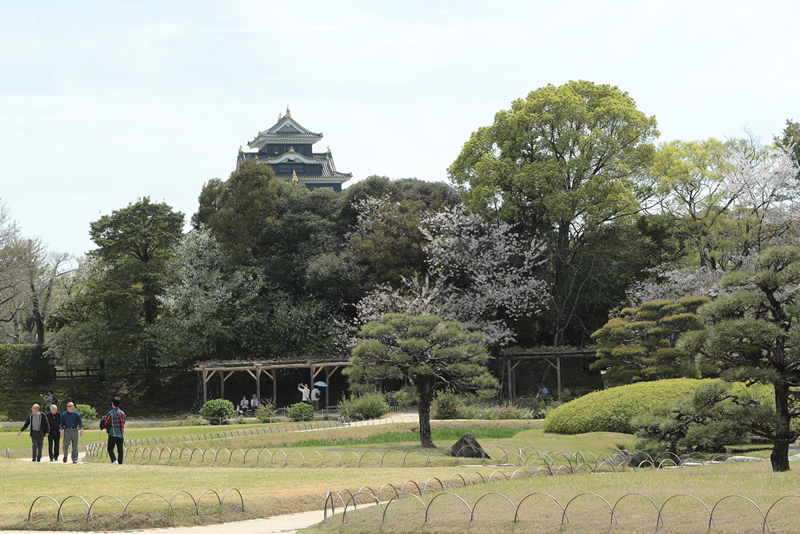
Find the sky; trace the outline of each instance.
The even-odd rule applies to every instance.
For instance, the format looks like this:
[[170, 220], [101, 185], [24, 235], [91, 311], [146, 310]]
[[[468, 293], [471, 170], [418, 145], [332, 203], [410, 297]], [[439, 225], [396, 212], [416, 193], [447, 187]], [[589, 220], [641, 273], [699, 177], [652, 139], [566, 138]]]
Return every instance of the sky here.
[[446, 182], [448, 169], [473, 131], [492, 123], [495, 113], [540, 87], [581, 80], [617, 86], [633, 98], [639, 110], [658, 120], [659, 142], [743, 136], [745, 128], [766, 142], [782, 132], [786, 119], [800, 120], [800, 32], [796, 31], [800, 1], [712, 1], [467, 1], [245, 1], [60, 2], [44, 1], [0, 3], [0, 196], [26, 237], [39, 237], [50, 250], [79, 256], [95, 248], [89, 237], [89, 223], [147, 196], [184, 213], [188, 224], [204, 182], [212, 178], [227, 178], [234, 169], [238, 149], [274, 123], [289, 105], [293, 118], [308, 129], [325, 134], [314, 150], [331, 148], [338, 170], [355, 176], [346, 186], [372, 175]]

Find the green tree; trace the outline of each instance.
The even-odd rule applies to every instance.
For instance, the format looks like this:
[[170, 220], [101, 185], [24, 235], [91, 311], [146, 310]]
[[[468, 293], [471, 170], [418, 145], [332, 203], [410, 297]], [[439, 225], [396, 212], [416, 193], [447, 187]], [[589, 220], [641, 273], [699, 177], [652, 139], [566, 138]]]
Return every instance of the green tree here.
[[653, 193], [650, 184], [641, 179], [654, 154], [653, 138], [658, 135], [655, 118], [638, 111], [631, 96], [615, 87], [583, 81], [573, 82], [557, 87], [549, 85], [513, 102], [511, 109], [498, 112], [492, 125], [474, 132], [449, 170], [449, 179], [459, 186], [468, 207], [503, 219], [527, 235], [549, 239], [550, 262], [549, 267], [553, 291], [550, 305], [552, 342], [556, 345], [565, 343], [565, 334], [576, 319], [575, 304], [587, 287], [585, 275], [571, 268], [582, 263], [580, 257], [586, 245], [605, 224], [639, 213], [641, 200]]
[[277, 189], [280, 185], [269, 165], [259, 165], [252, 161], [247, 161], [231, 174], [228, 180], [222, 183], [217, 179], [205, 184], [199, 198], [200, 203], [198, 211], [193, 218], [194, 226], [206, 225], [212, 230], [216, 238], [229, 252], [237, 263], [253, 263], [255, 257], [260, 256], [267, 245], [265, 233], [276, 220], [275, 206]]
[[[800, 167], [800, 122], [795, 122], [788, 119], [786, 121], [786, 125], [780, 137], [775, 136], [774, 141], [777, 145], [786, 149], [791, 149], [794, 162]], [[800, 178], [800, 171], [798, 174], [798, 178]]]
[[594, 370], [607, 370], [604, 379], [613, 386], [642, 381], [681, 377], [696, 377], [698, 373], [693, 354], [676, 346], [680, 335], [685, 332], [705, 328], [695, 311], [701, 306], [711, 300], [707, 297], [686, 297], [676, 300], [653, 301], [644, 303], [639, 308], [626, 308], [621, 311], [620, 316], [610, 319], [605, 326], [591, 334], [597, 345], [597, 359], [590, 367]]
[[427, 269], [423, 247], [426, 241], [419, 227], [422, 220], [426, 215], [460, 204], [457, 193], [447, 184], [425, 182], [415, 179], [390, 180], [384, 177], [373, 176], [343, 192], [340, 220], [346, 228], [347, 245], [343, 257], [352, 259], [362, 273], [362, 288], [370, 290], [381, 284], [389, 284], [397, 288], [401, 279], [425, 273]]
[[79, 282], [52, 315], [59, 332], [53, 342], [53, 353], [71, 360], [88, 356], [101, 365], [109, 364], [110, 375], [149, 379], [157, 369], [156, 353], [149, 337], [161, 309], [159, 297], [162, 291], [166, 264], [174, 244], [178, 242], [182, 234], [183, 215], [164, 203], [153, 203], [145, 196], [135, 203], [104, 216], [91, 224], [90, 235], [98, 247], [81, 266], [77, 275]]
[[800, 353], [798, 349], [796, 320], [800, 312], [800, 249], [793, 247], [772, 247], [761, 253], [751, 269], [731, 272], [723, 278], [723, 284], [734, 291], [702, 306], [697, 312], [708, 327], [704, 330], [684, 334], [679, 346], [727, 367], [726, 379], [745, 382], [749, 384], [762, 383], [774, 387], [774, 410], [755, 405], [748, 421], [748, 429], [754, 434], [772, 440], [773, 446], [770, 458], [773, 471], [789, 471], [788, 448], [799, 436], [792, 424], [798, 399], [797, 388], [800, 384]]
[[[700, 386], [689, 399], [671, 399], [649, 412], [635, 417], [632, 421], [637, 437], [641, 438], [637, 445], [638, 450], [650, 450], [656, 455], [664, 451], [677, 455], [689, 452], [724, 452], [726, 445], [741, 443], [747, 439], [746, 412], [750, 410], [749, 406], [741, 401], [741, 397], [734, 393], [734, 385], [718, 381]], [[741, 390], [741, 383], [737, 389]]]
[[704, 141], [673, 141], [660, 146], [648, 171], [656, 182], [657, 200], [656, 204], [658, 217], [665, 223], [680, 246], [679, 255], [687, 258], [687, 262], [712, 270], [728, 266], [735, 251], [729, 246], [723, 246], [729, 224], [728, 216], [737, 196], [726, 186], [725, 175], [732, 170], [728, 160], [733, 146], [712, 138]]
[[436, 392], [443, 391], [491, 393], [497, 389], [497, 382], [487, 369], [488, 355], [481, 343], [482, 337], [480, 333], [465, 334], [460, 324], [455, 322], [442, 322], [440, 317], [429, 315], [386, 314], [380, 320], [367, 324], [359, 333], [364, 340], [355, 347], [351, 359], [352, 365], [347, 370], [353, 389], [367, 390], [386, 380], [405, 381], [416, 391], [420, 424], [420, 438], [422, 447], [435, 447], [431, 437], [430, 410]]
[[90, 237], [99, 248], [89, 253], [103, 260], [110, 266], [124, 276], [130, 276], [130, 282], [141, 284], [143, 300], [143, 317], [146, 325], [153, 325], [160, 306], [157, 297], [160, 292], [162, 271], [172, 246], [181, 239], [184, 217], [182, 213], [173, 211], [166, 203], [151, 203], [149, 197], [144, 197], [135, 203], [104, 216], [90, 224]]

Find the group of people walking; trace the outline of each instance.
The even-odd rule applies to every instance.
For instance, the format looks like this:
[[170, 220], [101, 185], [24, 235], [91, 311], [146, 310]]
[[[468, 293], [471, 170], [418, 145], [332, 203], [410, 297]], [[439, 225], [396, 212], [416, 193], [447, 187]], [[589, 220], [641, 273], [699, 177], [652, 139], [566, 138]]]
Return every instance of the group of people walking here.
[[[78, 464], [79, 454], [78, 450], [79, 436], [83, 436], [84, 424], [72, 401], [67, 403], [67, 411], [59, 412], [53, 392], [49, 391], [44, 401], [44, 412], [40, 411], [40, 404], [33, 404], [30, 413], [17, 435], [19, 435], [28, 428], [32, 445], [32, 462], [42, 462], [44, 438], [48, 438], [48, 449], [50, 461], [58, 461], [59, 452], [63, 452], [63, 460], [66, 464], [71, 457], [72, 463]], [[100, 419], [100, 428], [108, 432], [108, 451], [112, 464], [121, 464], [123, 460], [123, 452], [125, 413], [119, 408], [121, 401], [119, 397], [111, 399], [112, 409]], [[63, 451], [59, 449], [63, 439]], [[117, 455], [113, 452], [117, 449]]]

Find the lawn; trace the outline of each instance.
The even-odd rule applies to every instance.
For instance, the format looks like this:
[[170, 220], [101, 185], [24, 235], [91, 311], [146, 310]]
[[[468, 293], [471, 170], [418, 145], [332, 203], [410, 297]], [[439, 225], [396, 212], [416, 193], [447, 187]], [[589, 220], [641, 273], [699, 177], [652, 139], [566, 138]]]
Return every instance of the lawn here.
[[[161, 423], [145, 425], [141, 424], [126, 425], [125, 434], [126, 440], [130, 440], [154, 438], [166, 438], [180, 436], [190, 436], [203, 434], [207, 437], [224, 432], [233, 432], [239, 430], [251, 430], [272, 427], [276, 430], [275, 435], [281, 435], [277, 430], [298, 428], [295, 423], [287, 422], [268, 424], [254, 422], [245, 424], [207, 425], [193, 425], [169, 426]], [[28, 456], [30, 449], [30, 439], [27, 435], [27, 431], [17, 438], [16, 433], [20, 426], [9, 427], [6, 425], [0, 433], [0, 451], [11, 450], [14, 457], [20, 458]], [[99, 430], [99, 422], [93, 422], [85, 425], [85, 433], [81, 440], [82, 444], [106, 440], [106, 433]]]
[[[448, 464], [430, 467], [327, 467], [323, 469], [298, 467], [265, 470], [204, 465], [201, 470], [173, 465], [142, 465], [135, 461], [116, 467], [104, 462], [71, 465], [1, 460], [4, 475], [0, 481], [0, 491], [4, 498], [4, 506], [0, 508], [0, 529], [35, 527], [81, 529], [137, 528], [154, 525], [163, 526], [227, 521], [323, 508], [327, 492], [350, 488], [356, 490], [365, 485], [377, 488], [388, 482], [400, 486], [409, 479], [422, 485], [433, 476], [445, 481], [454, 476], [467, 478], [478, 472], [485, 478], [499, 469], [510, 475], [516, 467], [460, 467], [444, 454], [455, 439], [439, 442], [434, 454], [448, 459]], [[43, 500], [36, 504], [33, 523], [24, 521], [32, 501], [39, 495], [50, 495], [60, 502], [70, 495], [78, 495], [90, 501], [102, 495], [112, 495], [126, 502], [140, 492], [156, 492], [169, 499], [178, 490], [187, 490], [195, 496], [208, 487], [220, 493], [232, 487], [239, 489], [244, 497], [247, 512], [243, 515], [227, 505], [221, 514], [205, 500], [199, 518], [189, 514], [191, 500], [182, 494], [176, 497], [176, 515], [166, 518], [163, 501], [155, 497], [144, 497], [133, 504], [130, 519], [118, 522], [120, 504], [110, 499], [99, 501], [95, 520], [88, 524], [82, 519], [86, 513], [86, 505], [78, 499], [71, 499], [64, 507], [65, 523], [55, 525], [55, 506]], [[262, 435], [197, 443], [204, 446], [239, 441], [264, 448], [272, 440], [296, 439], [307, 442], [313, 433], [314, 439], [333, 439], [332, 444], [301, 447], [290, 447], [289, 451], [329, 450], [342, 449], [334, 441], [344, 438], [368, 441], [387, 434], [406, 439], [410, 424], [403, 423], [395, 425], [374, 426]], [[530, 422], [434, 422], [434, 428], [463, 428], [475, 431], [503, 428], [511, 429], [511, 437], [484, 439], [481, 443], [488, 448], [495, 446], [515, 447], [532, 445], [531, 440], [539, 440], [549, 448], [557, 444], [555, 437], [543, 435], [540, 429], [530, 428]], [[613, 449], [621, 435], [595, 436], [571, 436], [561, 439], [560, 444], [567, 447], [594, 445], [598, 453]], [[346, 446], [366, 450], [402, 447], [419, 450], [418, 442], [356, 443], [350, 441]], [[162, 435], [166, 428], [130, 430], [128, 437]], [[98, 439], [93, 430], [83, 438]], [[28, 437], [14, 438], [27, 445]]]
[[[341, 516], [331, 518], [319, 525], [303, 530], [303, 534], [380, 532], [389, 533], [425, 532], [450, 533], [470, 532], [483, 534], [512, 532], [591, 532], [608, 531], [611, 517], [610, 510], [623, 495], [641, 493], [653, 501], [639, 495], [628, 495], [617, 506], [615, 532], [654, 532], [659, 508], [663, 505], [663, 524], [658, 533], [707, 532], [710, 510], [719, 502], [714, 512], [715, 533], [761, 532], [764, 513], [781, 497], [800, 494], [800, 481], [794, 473], [772, 473], [768, 462], [757, 463], [720, 464], [680, 469], [644, 469], [602, 474], [580, 474], [531, 478], [466, 487], [450, 491], [467, 501], [448, 495], [422, 497], [422, 502], [412, 497], [394, 501], [388, 508], [386, 523], [381, 525], [382, 508], [374, 507], [347, 514], [347, 523], [343, 525]], [[779, 501], [769, 514], [770, 532], [800, 532], [800, 515], [796, 513], [799, 497]], [[514, 524], [515, 507], [529, 495], [520, 507], [520, 521]], [[562, 506], [567, 507], [568, 524], [562, 527]], [[433, 500], [428, 521], [425, 523], [425, 506]], [[474, 521], [470, 523], [470, 508], [475, 509]]]
[[[665, 503], [662, 532], [706, 532], [709, 511], [693, 497], [670, 497], [688, 493], [702, 500], [709, 509], [723, 499], [715, 511], [717, 532], [750, 532], [761, 528], [762, 515], [753, 504], [741, 497], [722, 498], [736, 493], [754, 501], [764, 513], [779, 497], [800, 494], [800, 482], [792, 473], [772, 474], [768, 463], [723, 464], [683, 469], [630, 469], [617, 473], [531, 476], [542, 462], [530, 463], [528, 472], [518, 466], [480, 466], [476, 460], [457, 461], [445, 455], [461, 431], [473, 432], [487, 451], [509, 450], [574, 451], [605, 457], [618, 448], [632, 448], [633, 436], [623, 434], [597, 433], [562, 436], [542, 433], [539, 421], [438, 421], [433, 424], [437, 449], [428, 452], [433, 460], [405, 466], [390, 460], [381, 468], [374, 452], [410, 451], [422, 458], [414, 423], [252, 435], [191, 443], [192, 448], [234, 448], [282, 449], [287, 462], [275, 462], [270, 470], [265, 462], [242, 461], [241, 453], [230, 463], [128, 460], [123, 466], [111, 466], [106, 460], [76, 465], [0, 460], [4, 475], [0, 481], [4, 504], [0, 509], [0, 529], [33, 529], [101, 530], [217, 523], [323, 508], [328, 492], [385, 489], [381, 499], [388, 500], [392, 491], [411, 479], [421, 487], [448, 484], [449, 491], [463, 498], [466, 503], [440, 491], [422, 496], [422, 504], [413, 497], [393, 501], [387, 513], [387, 524], [380, 525], [380, 506], [349, 513], [346, 526], [338, 516], [306, 532], [463, 532], [594, 532], [608, 529], [611, 506], [629, 492], [643, 493], [653, 502], [635, 494], [624, 498], [618, 505], [614, 532], [653, 532], [659, 507]], [[50, 495], [59, 502], [73, 494], [90, 501], [110, 494], [126, 503], [142, 492], [153, 492], [173, 500], [175, 514], [166, 515], [166, 504], [162, 498], [146, 494], [134, 501], [125, 520], [120, 519], [122, 505], [106, 496], [93, 508], [94, 520], [86, 522], [86, 504], [75, 497], [66, 502], [63, 522], [55, 522], [56, 505], [43, 499], [35, 506], [33, 522], [25, 521], [31, 502], [39, 495]], [[770, 514], [771, 531], [800, 532], [800, 516], [794, 513], [798, 500], [787, 499], [778, 503]], [[228, 425], [221, 427], [132, 428], [125, 434], [129, 438], [162, 437], [252, 427]], [[220, 494], [233, 487], [242, 492], [246, 512], [237, 511], [235, 494], [231, 493], [221, 509], [212, 494], [205, 494], [196, 516], [192, 499], [180, 490], [188, 491], [195, 497], [209, 487]], [[342, 459], [349, 457], [342, 451], [352, 451], [365, 459], [360, 468], [353, 461], [307, 464], [304, 468], [297, 458], [331, 457], [336, 451]], [[0, 435], [27, 449], [28, 438]], [[561, 528], [562, 506], [568, 507], [569, 524]], [[514, 524], [515, 507], [531, 493], [520, 508], [520, 523]], [[94, 429], [84, 436], [84, 443], [101, 438]], [[434, 498], [427, 524], [423, 507]], [[469, 521], [472, 506], [476, 508], [474, 522]], [[490, 495], [478, 502], [481, 497], [495, 491], [506, 496]], [[491, 476], [491, 484], [476, 483]]]

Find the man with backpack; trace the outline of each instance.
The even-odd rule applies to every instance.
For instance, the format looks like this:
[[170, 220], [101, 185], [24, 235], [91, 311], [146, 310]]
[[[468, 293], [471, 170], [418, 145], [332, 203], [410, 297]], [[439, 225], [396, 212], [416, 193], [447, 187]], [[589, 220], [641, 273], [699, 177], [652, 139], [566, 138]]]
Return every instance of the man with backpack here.
[[[101, 420], [100, 424], [102, 429], [106, 430], [108, 434], [108, 443], [107, 445], [108, 453], [113, 465], [119, 464], [123, 464], [124, 436], [124, 428], [126, 417], [125, 413], [120, 409], [121, 399], [117, 396], [111, 400], [112, 408]], [[114, 447], [117, 451], [117, 455], [114, 454]]]

